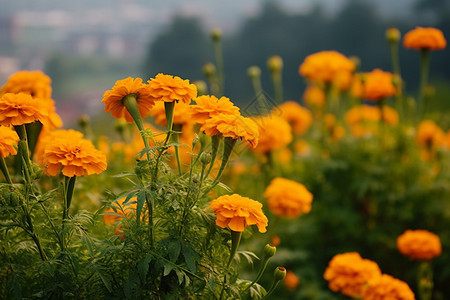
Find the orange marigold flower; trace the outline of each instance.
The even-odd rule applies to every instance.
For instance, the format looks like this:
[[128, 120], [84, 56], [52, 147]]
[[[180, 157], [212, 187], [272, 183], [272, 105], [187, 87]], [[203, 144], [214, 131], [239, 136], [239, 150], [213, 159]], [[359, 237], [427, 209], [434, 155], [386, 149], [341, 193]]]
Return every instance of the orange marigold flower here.
[[348, 90], [351, 86], [353, 78], [353, 73], [345, 71], [341, 72], [338, 72], [333, 80], [333, 86], [334, 86], [340, 91], [344, 91]]
[[177, 76], [166, 75], [161, 73], [159, 73], [156, 77], [149, 80], [148, 84], [150, 88], [150, 94], [154, 101], [159, 101], [170, 102], [179, 101], [188, 104], [192, 101], [191, 100], [197, 97], [197, 89], [195, 85], [189, 83], [189, 80], [184, 80]]
[[302, 214], [310, 212], [313, 195], [308, 191], [304, 185], [288, 179], [277, 177], [272, 180], [265, 190], [264, 196], [267, 200], [267, 204], [271, 212], [277, 216], [291, 218], [295, 218]]
[[10, 76], [5, 84], [0, 89], [0, 95], [7, 93], [23, 93], [31, 95], [34, 98], [50, 98], [52, 90], [51, 85], [51, 79], [41, 71], [20, 71], [15, 73]]
[[416, 141], [419, 146], [424, 147], [429, 149], [441, 147], [444, 143], [445, 138], [445, 134], [443, 130], [431, 120], [423, 120], [418, 126], [416, 137]]
[[433, 233], [426, 230], [407, 230], [401, 235], [397, 239], [397, 247], [400, 253], [414, 260], [430, 260], [435, 257], [440, 255], [442, 252], [442, 248], [439, 236]]
[[20, 125], [34, 122], [39, 121], [44, 124], [48, 124], [48, 113], [46, 109], [41, 107], [38, 101], [35, 101], [29, 94], [21, 93], [15, 94], [7, 93], [2, 95], [0, 99], [0, 125], [8, 126], [11, 125]]
[[130, 123], [134, 121], [132, 117], [123, 104], [123, 100], [126, 96], [131, 94], [135, 96], [138, 107], [139, 113], [142, 118], [145, 118], [154, 104], [154, 100], [151, 96], [149, 86], [143, 83], [141, 78], [134, 79], [130, 77], [117, 81], [116, 82], [112, 89], [105, 92], [103, 96], [102, 103], [105, 103], [105, 111], [110, 112], [112, 117], [119, 119], [124, 117], [126, 121]]
[[273, 115], [267, 116], [261, 116], [253, 119], [258, 126], [259, 132], [259, 139], [258, 146], [254, 149], [256, 152], [265, 153], [274, 150], [278, 150], [283, 148], [289, 144], [293, 139], [291, 127], [288, 122], [284, 119], [280, 117]]
[[34, 158], [38, 163], [43, 165], [43, 160], [44, 150], [45, 146], [56, 140], [64, 139], [65, 137], [69, 137], [75, 140], [83, 138], [83, 134], [80, 132], [72, 129], [66, 130], [63, 129], [51, 131], [47, 128], [43, 128], [40, 133], [35, 149], [34, 154]]
[[226, 228], [228, 226], [232, 231], [243, 232], [245, 228], [250, 225], [256, 225], [261, 233], [266, 232], [266, 228], [268, 224], [268, 220], [262, 210], [262, 204], [259, 202], [246, 197], [243, 197], [237, 194], [231, 195], [224, 195], [210, 202], [210, 207], [216, 215], [216, 225], [222, 228]]
[[299, 70], [300, 75], [304, 76], [309, 80], [313, 82], [323, 82], [330, 83], [335, 79], [337, 75], [343, 72], [352, 73], [355, 69], [355, 64], [349, 59], [340, 53], [336, 51], [322, 51], [310, 55], [305, 58], [304, 62], [300, 65]]
[[373, 71], [365, 74], [365, 79], [363, 85], [363, 98], [368, 100], [377, 101], [384, 98], [388, 98], [394, 96], [397, 92], [397, 90], [393, 83], [393, 74], [389, 72], [385, 72], [379, 69], [374, 69]]
[[374, 262], [368, 259], [364, 259], [356, 252], [346, 252], [348, 253], [338, 254], [333, 257], [325, 270], [324, 277], [328, 282], [330, 289], [335, 292], [340, 292], [344, 295], [355, 298], [360, 296], [364, 285], [371, 279], [381, 276], [381, 271], [378, 265]]
[[309, 85], [305, 90], [303, 94], [303, 100], [306, 105], [312, 107], [320, 107], [324, 106], [325, 102], [326, 99], [324, 91], [322, 89], [315, 85]]
[[298, 276], [293, 272], [289, 270], [288, 270], [284, 279], [284, 285], [287, 290], [292, 291], [296, 289], [300, 283], [300, 280]]
[[287, 121], [291, 126], [294, 133], [299, 135], [303, 134], [307, 131], [310, 126], [312, 122], [312, 116], [311, 112], [294, 101], [287, 101], [272, 110], [272, 114], [278, 114]]
[[387, 274], [382, 274], [381, 276], [375, 277], [369, 280], [362, 290], [362, 300], [389, 300], [393, 299], [398, 300], [414, 300], [415, 298], [414, 294], [408, 285], [408, 284]]
[[[180, 125], [189, 124], [193, 122], [191, 114], [190, 105], [183, 102], [179, 102], [174, 106], [173, 117], [173, 124], [178, 124]], [[159, 101], [160, 102], [155, 102], [154, 106], [150, 112], [150, 116], [155, 117], [155, 124], [166, 127], [167, 125], [165, 110], [164, 102]]]
[[40, 99], [36, 99], [41, 106], [48, 112], [47, 125], [49, 129], [53, 129], [61, 127], [63, 124], [62, 120], [56, 112], [55, 104], [54, 100], [53, 100], [49, 98], [38, 98]]
[[127, 217], [129, 218], [136, 211], [137, 205], [137, 197], [133, 197], [128, 200], [127, 203], [124, 203], [127, 197], [126, 196], [121, 198], [116, 201], [112, 202], [111, 207], [105, 210], [103, 216], [105, 225], [113, 225], [121, 220], [122, 218]]
[[191, 112], [192, 110], [191, 116], [192, 120], [196, 123], [202, 124], [208, 119], [217, 115], [222, 114], [236, 115], [239, 114], [239, 108], [232, 103], [229, 98], [225, 97], [218, 98], [213, 95], [203, 95], [205, 96], [200, 96], [195, 99], [196, 104], [190, 106]]
[[56, 176], [59, 170], [62, 169], [62, 174], [68, 177], [88, 175], [94, 174], [99, 174], [107, 168], [106, 157], [103, 153], [97, 150], [90, 140], [79, 138], [79, 134], [75, 132], [66, 131], [66, 135], [61, 138], [53, 140], [44, 146], [43, 161], [44, 167], [44, 171], [51, 176]]
[[19, 138], [17, 134], [12, 128], [4, 126], [0, 126], [0, 154], [2, 158], [6, 157], [10, 155], [16, 155], [18, 150], [13, 146], [18, 144]]
[[446, 47], [447, 43], [442, 31], [436, 28], [431, 28], [417, 27], [405, 34], [403, 41], [404, 47], [419, 50], [421, 49], [438, 50], [444, 49]]
[[240, 115], [219, 114], [205, 121], [205, 123], [201, 126], [200, 130], [209, 136], [213, 136], [219, 134], [225, 137], [229, 137], [235, 139], [240, 139], [248, 142], [254, 149], [258, 144], [259, 132], [256, 123], [251, 120]]

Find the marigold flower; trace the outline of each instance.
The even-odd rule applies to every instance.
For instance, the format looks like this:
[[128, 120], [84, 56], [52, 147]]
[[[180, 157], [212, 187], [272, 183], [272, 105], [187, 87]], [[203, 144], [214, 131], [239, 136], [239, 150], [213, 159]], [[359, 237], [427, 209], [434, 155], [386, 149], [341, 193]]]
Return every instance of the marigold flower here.
[[205, 96], [200, 96], [195, 99], [196, 104], [190, 106], [191, 112], [191, 118], [195, 123], [202, 124], [208, 119], [217, 115], [222, 114], [236, 115], [239, 114], [239, 108], [232, 103], [229, 98], [225, 97], [218, 98], [213, 95], [203, 95]]
[[[192, 123], [192, 119], [190, 105], [183, 102], [181, 102], [174, 106], [173, 117], [173, 124], [177, 124], [181, 125], [188, 124]], [[154, 106], [150, 112], [150, 116], [155, 117], [155, 124], [166, 127], [167, 125], [164, 102], [155, 102]]]
[[257, 125], [251, 119], [238, 115], [219, 114], [205, 121], [205, 123], [201, 126], [200, 130], [211, 137], [220, 133], [223, 137], [229, 137], [235, 139], [240, 139], [248, 142], [254, 149], [258, 143], [259, 133]]
[[296, 289], [300, 283], [300, 280], [298, 276], [293, 272], [289, 270], [287, 270], [286, 276], [284, 279], [284, 285], [287, 290], [292, 291]]
[[311, 112], [294, 101], [287, 101], [282, 104], [276, 108], [272, 109], [272, 114], [278, 114], [288, 122], [291, 126], [294, 133], [299, 135], [303, 134], [307, 131], [310, 126], [312, 122], [312, 116]]
[[380, 108], [376, 106], [362, 105], [354, 107], [348, 111], [345, 115], [345, 119], [346, 123], [350, 126], [353, 135], [359, 137], [368, 134], [372, 134], [377, 132], [377, 124], [382, 120], [389, 125], [397, 125], [399, 121], [399, 117], [397, 112], [392, 108], [387, 106], [383, 106], [383, 114], [381, 114]]
[[403, 45], [408, 48], [419, 50], [421, 49], [438, 50], [444, 49], [446, 47], [447, 43], [442, 31], [436, 28], [429, 27], [427, 28], [421, 27], [417, 27], [405, 34], [403, 41]]
[[273, 115], [267, 116], [261, 116], [253, 119], [258, 126], [259, 132], [259, 141], [258, 146], [253, 149], [257, 152], [264, 153], [274, 150], [278, 150], [283, 148], [290, 143], [293, 139], [291, 127], [288, 122], [284, 119], [280, 117]]
[[4, 158], [10, 155], [16, 155], [18, 150], [13, 146], [18, 144], [19, 138], [17, 134], [12, 128], [4, 126], [0, 126], [0, 155]]
[[65, 137], [69, 137], [75, 140], [83, 138], [83, 134], [80, 132], [72, 129], [66, 130], [63, 129], [50, 131], [49, 129], [43, 128], [40, 133], [35, 149], [34, 154], [34, 160], [40, 164], [43, 164], [43, 160], [44, 150], [45, 146], [56, 140], [64, 139]]
[[126, 196], [121, 198], [116, 201], [112, 202], [111, 206], [105, 210], [103, 216], [105, 225], [113, 225], [118, 222], [125, 217], [129, 217], [136, 211], [137, 205], [137, 197], [133, 197], [128, 200], [124, 205], [124, 203], [127, 197]]
[[79, 134], [75, 132], [66, 131], [66, 136], [54, 140], [44, 146], [44, 151], [42, 159], [44, 166], [44, 171], [51, 176], [56, 176], [59, 170], [62, 169], [62, 174], [68, 177], [88, 175], [94, 174], [99, 174], [105, 170], [107, 165], [106, 160], [106, 156], [101, 152], [96, 149], [90, 140], [79, 138]]
[[224, 195], [210, 202], [210, 207], [216, 215], [216, 225], [222, 228], [226, 228], [228, 226], [232, 231], [243, 232], [245, 228], [250, 225], [257, 225], [259, 232], [264, 233], [268, 224], [268, 220], [262, 210], [262, 204], [259, 202], [246, 197], [243, 197], [237, 194], [232, 195]]
[[345, 71], [341, 72], [338, 72], [333, 80], [333, 86], [337, 88], [340, 91], [344, 91], [348, 90], [351, 86], [353, 77], [353, 73]]
[[300, 65], [299, 70], [300, 75], [305, 77], [313, 82], [321, 82], [330, 83], [335, 80], [336, 76], [342, 72], [352, 73], [355, 69], [354, 63], [349, 59], [340, 53], [336, 51], [322, 51], [310, 55], [305, 58], [304, 62]]
[[105, 111], [111, 113], [111, 116], [118, 119], [123, 118], [130, 123], [134, 121], [132, 117], [124, 105], [123, 100], [127, 95], [135, 95], [140, 117], [145, 118], [154, 104], [154, 100], [151, 96], [149, 86], [142, 83], [142, 78], [135, 78], [128, 77], [128, 78], [116, 81], [116, 82], [112, 89], [105, 92], [103, 96], [102, 103], [105, 103]]
[[419, 146], [427, 148], [427, 149], [438, 148], [442, 146], [444, 142], [445, 134], [443, 130], [431, 120], [423, 120], [418, 126], [416, 137], [416, 141]]
[[37, 99], [35, 98], [36, 101], [38, 101], [39, 105], [43, 107], [43, 109], [47, 110], [48, 115], [47, 122], [47, 126], [51, 129], [55, 129], [61, 127], [63, 124], [62, 120], [56, 112], [55, 104], [54, 100], [53, 100], [49, 98], [41, 98]]
[[267, 200], [267, 204], [271, 212], [277, 216], [291, 218], [295, 218], [302, 214], [310, 212], [313, 195], [308, 191], [304, 185], [288, 179], [278, 177], [273, 179], [269, 185], [265, 188], [264, 196]]
[[365, 74], [365, 79], [363, 85], [363, 98], [369, 100], [373, 101], [377, 101], [384, 98], [388, 98], [394, 96], [397, 92], [397, 90], [393, 83], [393, 74], [389, 72], [385, 72], [379, 69], [374, 69], [373, 71]]
[[348, 253], [338, 254], [333, 257], [329, 263], [324, 274], [324, 278], [328, 281], [330, 289], [335, 292], [340, 292], [344, 295], [355, 298], [360, 296], [364, 285], [371, 279], [381, 276], [381, 271], [377, 264], [370, 260], [361, 258], [361, 256], [356, 252], [346, 252]]
[[41, 71], [20, 71], [15, 73], [10, 76], [5, 84], [0, 89], [0, 95], [7, 93], [23, 93], [31, 95], [34, 98], [44, 98], [42, 99], [50, 98], [52, 90], [51, 85], [51, 79]]
[[179, 101], [188, 104], [192, 101], [191, 100], [197, 97], [197, 89], [195, 85], [189, 83], [189, 80], [184, 80], [177, 76], [166, 75], [161, 73], [159, 73], [156, 77], [149, 80], [148, 83], [150, 90], [150, 94], [154, 101], [159, 101], [170, 102]]
[[305, 104], [311, 107], [323, 107], [326, 99], [324, 91], [322, 89], [315, 85], [309, 85], [305, 90], [303, 94], [303, 100]]
[[38, 101], [36, 101], [28, 94], [22, 93], [14, 94], [10, 93], [6, 93], [0, 97], [0, 125], [8, 126], [13, 125], [20, 125], [34, 122], [39, 121], [44, 124], [48, 124], [48, 113], [46, 109], [41, 107]]
[[430, 260], [442, 253], [442, 248], [439, 236], [433, 233], [426, 230], [407, 230], [401, 235], [397, 239], [397, 247], [400, 253], [414, 260]]
[[415, 298], [414, 294], [408, 285], [408, 284], [387, 274], [383, 274], [383, 275], [370, 279], [367, 283], [362, 290], [362, 300], [389, 300], [393, 299], [398, 300], [414, 300]]

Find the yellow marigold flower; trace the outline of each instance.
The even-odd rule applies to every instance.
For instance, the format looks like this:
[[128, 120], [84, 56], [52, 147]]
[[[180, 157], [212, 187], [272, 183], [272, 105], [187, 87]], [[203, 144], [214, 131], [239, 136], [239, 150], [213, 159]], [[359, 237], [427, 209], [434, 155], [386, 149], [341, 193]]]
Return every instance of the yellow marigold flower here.
[[373, 101], [377, 101], [384, 98], [388, 98], [394, 96], [397, 92], [397, 90], [393, 83], [393, 74], [389, 72], [385, 72], [379, 69], [374, 69], [373, 71], [365, 74], [365, 79], [363, 85], [363, 98], [369, 100]]
[[355, 298], [359, 297], [361, 294], [363, 286], [371, 279], [381, 276], [381, 271], [378, 265], [374, 262], [368, 259], [364, 259], [356, 252], [346, 252], [348, 253], [338, 254], [333, 257], [325, 270], [324, 277], [328, 282], [330, 289], [335, 292], [340, 292], [344, 295]]
[[267, 116], [261, 116], [253, 119], [258, 126], [259, 132], [259, 141], [258, 146], [254, 149], [256, 152], [265, 153], [274, 150], [278, 150], [283, 148], [289, 144], [293, 139], [291, 127], [288, 122], [284, 119], [280, 117], [273, 115]]
[[137, 205], [137, 197], [132, 197], [124, 204], [126, 197], [123, 197], [113, 202], [110, 208], [106, 209], [103, 215], [105, 225], [113, 225], [118, 222], [125, 217], [129, 217], [136, 211]]
[[326, 97], [324, 92], [322, 89], [315, 85], [309, 85], [305, 90], [303, 94], [303, 100], [305, 104], [311, 107], [322, 107], [325, 105]]
[[159, 73], [156, 77], [149, 80], [148, 83], [150, 90], [150, 94], [154, 101], [159, 101], [170, 102], [179, 101], [188, 104], [192, 101], [191, 100], [197, 97], [197, 89], [195, 85], [189, 83], [189, 80], [184, 80], [177, 76], [166, 75], [161, 73]]
[[130, 123], [134, 121], [132, 117], [123, 104], [123, 99], [128, 95], [132, 94], [136, 97], [139, 113], [142, 118], [145, 118], [154, 104], [154, 100], [151, 96], [149, 86], [143, 83], [141, 78], [134, 79], [130, 77], [117, 81], [116, 82], [112, 89], [105, 92], [103, 96], [102, 103], [105, 103], [105, 111], [111, 113], [111, 116], [118, 119], [123, 118]]
[[11, 125], [20, 125], [34, 122], [39, 121], [44, 124], [48, 124], [48, 113], [46, 109], [40, 106], [39, 102], [34, 100], [29, 94], [22, 93], [14, 94], [10, 93], [6, 93], [0, 97], [0, 125], [8, 126]]
[[419, 50], [421, 49], [438, 50], [444, 49], [446, 47], [447, 43], [442, 31], [436, 28], [429, 27], [427, 28], [421, 27], [417, 27], [405, 34], [403, 41], [403, 45], [408, 48]]
[[94, 174], [99, 174], [105, 170], [107, 165], [106, 160], [106, 156], [101, 152], [97, 150], [90, 140], [79, 138], [79, 134], [75, 132], [66, 131], [66, 135], [62, 138], [56, 139], [44, 146], [43, 161], [44, 167], [44, 171], [51, 176], [56, 176], [59, 170], [62, 169], [62, 174], [68, 177], [88, 175]]
[[284, 279], [284, 285], [287, 290], [292, 291], [296, 289], [300, 283], [300, 280], [298, 276], [293, 272], [289, 270], [288, 270]]
[[51, 85], [51, 79], [41, 71], [20, 71], [15, 73], [10, 76], [5, 84], [0, 89], [0, 95], [7, 93], [23, 93], [31, 95], [34, 98], [50, 98], [52, 90]]
[[43, 128], [40, 133], [35, 149], [34, 154], [34, 160], [40, 164], [43, 164], [43, 160], [44, 150], [45, 146], [53, 141], [62, 139], [68, 136], [74, 139], [82, 139], [84, 135], [80, 132], [72, 129], [67, 130], [61, 129], [52, 131], [47, 128]]
[[445, 134], [442, 129], [431, 120], [423, 120], [418, 126], [416, 137], [416, 141], [419, 146], [424, 147], [429, 149], [434, 148], [438, 148], [442, 146], [445, 138]]
[[335, 79], [337, 75], [343, 72], [351, 73], [355, 71], [355, 66], [353, 62], [349, 59], [340, 53], [336, 51], [322, 51], [310, 55], [305, 58], [304, 62], [300, 65], [299, 70], [300, 75], [305, 77], [312, 82], [321, 82], [330, 83]]
[[278, 114], [287, 121], [291, 126], [294, 133], [299, 135], [303, 134], [307, 131], [310, 126], [312, 122], [312, 116], [311, 112], [294, 101], [287, 101], [272, 110], [272, 114]]
[[39, 105], [43, 107], [43, 109], [47, 110], [48, 115], [47, 122], [47, 126], [51, 129], [55, 129], [61, 127], [63, 124], [62, 120], [56, 112], [55, 104], [54, 100], [53, 100], [49, 98], [41, 98], [37, 99], [35, 98], [36, 101], [38, 101]]
[[383, 274], [383, 275], [370, 279], [367, 284], [363, 287], [362, 294], [362, 300], [389, 300], [393, 299], [398, 300], [414, 300], [415, 298], [414, 294], [408, 285], [408, 284], [387, 274]]
[[224, 195], [210, 202], [210, 207], [216, 215], [216, 225], [222, 228], [226, 228], [228, 226], [232, 231], [243, 232], [245, 228], [250, 225], [257, 225], [259, 232], [264, 233], [268, 224], [268, 220], [262, 210], [262, 204], [259, 202], [246, 197], [243, 197], [237, 194], [232, 195]]
[[442, 253], [442, 248], [439, 236], [433, 233], [426, 230], [407, 230], [401, 235], [397, 239], [397, 247], [400, 253], [414, 260], [430, 260]]
[[232, 103], [229, 98], [225, 97], [221, 97], [220, 99], [213, 95], [206, 95], [195, 98], [196, 105], [190, 105], [191, 113], [191, 119], [196, 123], [202, 124], [208, 119], [217, 115], [222, 114], [236, 115], [239, 114], [239, 108]]
[[4, 126], [0, 126], [0, 155], [4, 158], [10, 155], [16, 155], [18, 150], [13, 146], [18, 144], [19, 138], [17, 134], [12, 128]]
[[247, 142], [254, 148], [258, 145], [258, 141], [259, 135], [258, 127], [255, 122], [248, 118], [238, 115], [220, 114], [205, 121], [205, 123], [199, 129], [209, 136], [213, 136], [219, 134], [225, 137], [229, 137], [235, 139], [239, 139], [243, 140]]
[[[173, 124], [177, 124], [182, 125], [192, 123], [192, 118], [191, 114], [190, 105], [183, 102], [179, 102], [174, 108], [173, 115]], [[163, 102], [155, 102], [154, 106], [150, 112], [150, 116], [154, 117], [157, 125], [163, 126], [167, 126], [167, 123], [165, 111], [165, 107]]]
[[271, 212], [275, 215], [280, 217], [295, 218], [305, 213], [309, 213], [311, 209], [311, 204], [314, 196], [308, 191], [304, 185], [294, 181], [279, 177], [273, 179], [269, 185], [265, 188], [264, 196], [267, 200], [267, 204]]

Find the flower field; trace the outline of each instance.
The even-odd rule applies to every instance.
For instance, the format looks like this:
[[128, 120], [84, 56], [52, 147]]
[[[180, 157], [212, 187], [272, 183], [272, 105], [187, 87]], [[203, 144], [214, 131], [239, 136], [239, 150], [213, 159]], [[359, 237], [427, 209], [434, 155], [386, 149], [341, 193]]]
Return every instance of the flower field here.
[[[359, 59], [331, 50], [315, 52], [303, 58], [297, 72], [307, 84], [301, 103], [283, 97], [283, 59], [278, 56], [269, 57], [266, 64], [273, 83], [273, 95], [266, 94], [262, 89], [260, 68], [254, 66], [247, 69], [256, 97], [244, 106], [223, 94], [225, 84], [224, 63], [221, 52], [221, 32], [216, 30], [211, 33], [216, 62], [203, 65], [206, 81], [194, 81], [171, 74], [156, 73], [152, 78], [118, 78], [103, 95], [104, 111], [116, 120], [107, 126], [115, 129], [110, 136], [98, 135], [93, 122], [81, 117], [78, 128], [64, 128], [52, 98], [52, 79], [40, 70], [14, 72], [0, 88], [0, 238], [0, 299], [283, 299], [442, 300], [450, 298], [450, 132], [443, 113], [428, 111], [427, 104], [434, 95], [428, 81], [433, 51], [443, 49], [448, 45], [440, 29], [418, 27], [402, 35], [395, 27], [386, 30], [386, 49], [392, 53], [392, 70], [361, 71]], [[401, 46], [416, 52], [421, 68], [417, 72], [421, 84], [407, 92], [399, 66], [398, 50]]]

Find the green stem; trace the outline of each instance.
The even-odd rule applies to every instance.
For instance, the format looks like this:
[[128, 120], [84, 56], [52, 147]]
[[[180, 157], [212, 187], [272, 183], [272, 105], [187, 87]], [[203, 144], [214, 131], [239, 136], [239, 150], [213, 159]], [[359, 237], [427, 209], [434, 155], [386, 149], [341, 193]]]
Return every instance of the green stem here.
[[221, 43], [220, 38], [218, 39], [214, 39], [213, 41], [214, 53], [217, 71], [218, 91], [218, 95], [215, 96], [220, 97], [223, 95], [224, 91], [224, 67], [222, 51]]
[[145, 193], [145, 198], [149, 212], [149, 238], [151, 247], [153, 248], [154, 244], [154, 240], [153, 238], [154, 234], [153, 223], [153, 201], [150, 201], [147, 196], [147, 193]]
[[70, 177], [66, 177], [65, 175], [64, 190], [64, 197], [65, 201], [64, 203], [63, 220], [67, 219], [69, 216], [69, 212], [74, 190], [76, 180], [76, 176]]
[[[182, 128], [182, 125], [180, 124], [174, 124], [173, 126], [175, 131], [173, 134], [172, 138], [174, 142], [178, 144], [179, 142], [179, 133], [177, 132], [181, 132]], [[177, 145], [175, 145], [175, 152], [176, 156], [177, 164], [179, 175], [182, 175], [181, 163], [179, 153], [179, 146]]]
[[430, 50], [428, 49], [421, 49], [421, 68], [420, 87], [418, 99], [418, 101], [420, 117], [423, 117], [425, 113], [426, 105], [424, 97], [425, 93], [425, 90], [428, 83], [429, 70], [430, 58]]
[[267, 293], [261, 300], [264, 299], [268, 298], [271, 295], [278, 285], [280, 281], [274, 281], [271, 287]]
[[5, 178], [7, 183], [10, 184], [12, 184], [12, 182], [11, 178], [9, 174], [8, 168], [5, 161], [3, 156], [0, 155], [0, 167]]
[[398, 43], [390, 43], [390, 49], [392, 64], [393, 69], [393, 73], [397, 75], [399, 77], [401, 76], [400, 71], [399, 57], [398, 50]]
[[428, 261], [424, 261], [419, 265], [419, 269], [417, 278], [419, 298], [421, 300], [431, 300], [432, 298], [433, 286], [433, 274], [430, 262]]
[[215, 159], [216, 159], [220, 141], [222, 137], [223, 136], [219, 134], [211, 137], [211, 148], [212, 146], [211, 155], [211, 160], [209, 168], [206, 174], [206, 177], [208, 177], [214, 165]]
[[[233, 259], [236, 253], [239, 246], [242, 235], [242, 232], [238, 232], [231, 230], [231, 237], [232, 245], [230, 251], [230, 256], [226, 266], [226, 270], [227, 272]], [[226, 284], [226, 275], [225, 273], [221, 293], [219, 299], [221, 300], [223, 297], [224, 292]]]
[[233, 149], [236, 143], [237, 139], [234, 139], [230, 137], [225, 137], [224, 141], [224, 145], [222, 159], [221, 165], [218, 172], [216, 177], [213, 182], [218, 182], [228, 162]]
[[269, 112], [269, 108], [266, 102], [263, 91], [262, 86], [260, 75], [252, 74], [254, 75], [250, 76], [255, 95], [255, 97], [258, 103], [259, 107], [257, 112], [261, 114], [268, 114]]
[[279, 105], [283, 102], [283, 96], [282, 77], [281, 70], [272, 73], [272, 78], [274, 90], [274, 96], [276, 104]]
[[252, 281], [250, 285], [249, 285], [245, 288], [244, 292], [250, 289], [255, 283], [259, 281], [263, 274], [266, 269], [270, 259], [265, 257], [257, 274], [256, 278]]

